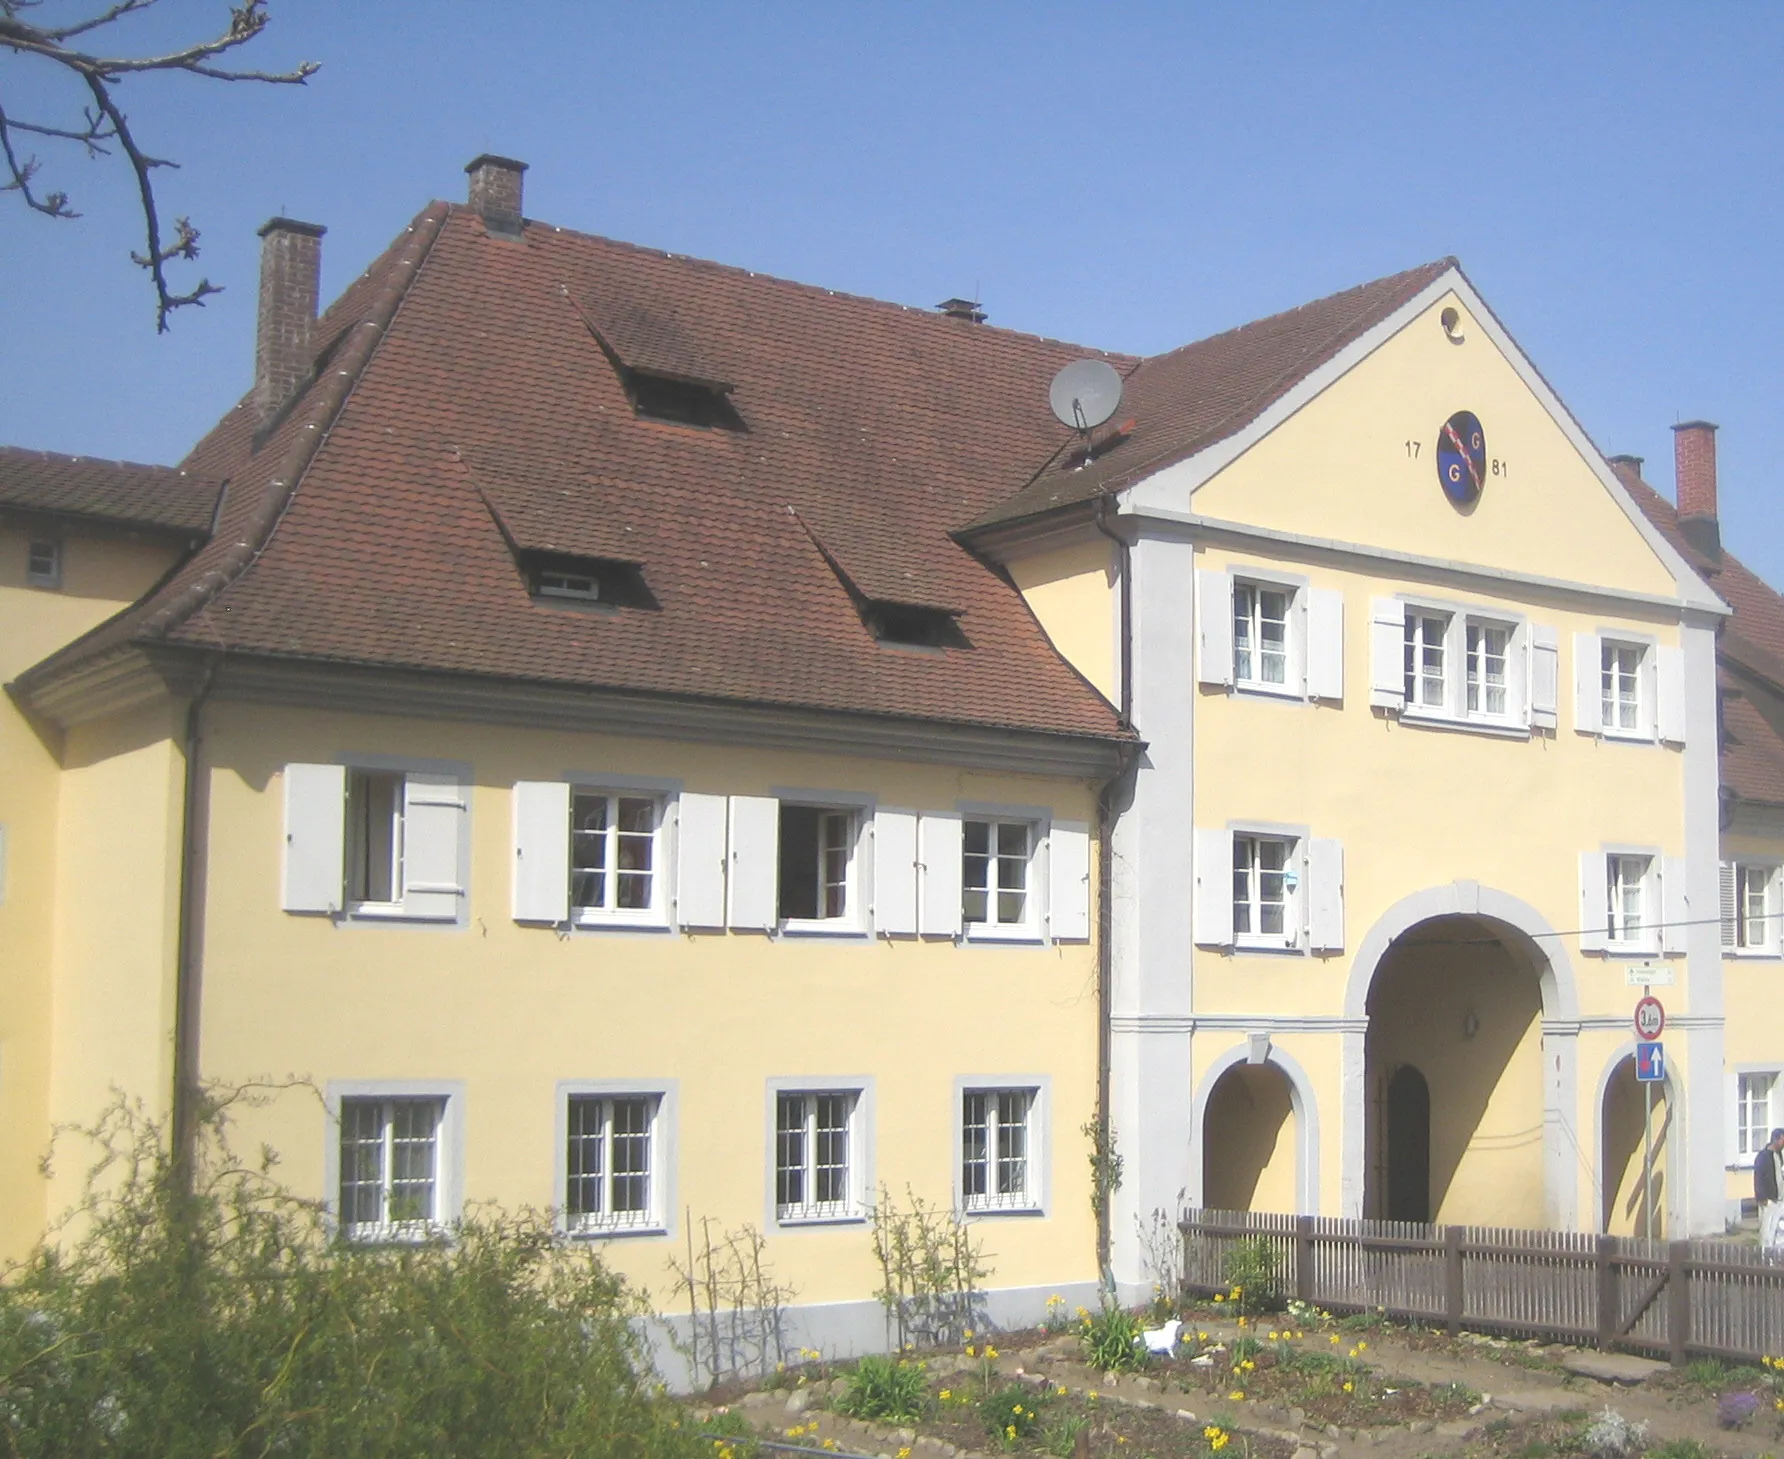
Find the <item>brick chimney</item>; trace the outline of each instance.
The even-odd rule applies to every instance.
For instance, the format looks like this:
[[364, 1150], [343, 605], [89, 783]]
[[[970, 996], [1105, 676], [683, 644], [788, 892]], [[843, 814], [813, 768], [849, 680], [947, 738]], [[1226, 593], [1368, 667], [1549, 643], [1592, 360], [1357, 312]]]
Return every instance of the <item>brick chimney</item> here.
[[268, 423], [312, 374], [312, 338], [318, 303], [321, 240], [326, 230], [322, 226], [277, 216], [258, 229], [262, 244], [256, 348], [255, 405], [262, 424]]
[[1626, 483], [1642, 481], [1644, 458], [1630, 454], [1620, 454], [1607, 457], [1608, 463], [1621, 480]]
[[1713, 562], [1721, 558], [1717, 497], [1716, 424], [1696, 419], [1672, 426], [1675, 436], [1676, 499], [1681, 531], [1691, 545]]
[[483, 217], [490, 232], [516, 237], [521, 234], [523, 223], [523, 179], [528, 163], [491, 154], [481, 154], [467, 165], [469, 206]]
[[974, 323], [983, 323], [989, 316], [981, 309], [980, 301], [954, 297], [943, 301], [935, 307], [946, 316]]

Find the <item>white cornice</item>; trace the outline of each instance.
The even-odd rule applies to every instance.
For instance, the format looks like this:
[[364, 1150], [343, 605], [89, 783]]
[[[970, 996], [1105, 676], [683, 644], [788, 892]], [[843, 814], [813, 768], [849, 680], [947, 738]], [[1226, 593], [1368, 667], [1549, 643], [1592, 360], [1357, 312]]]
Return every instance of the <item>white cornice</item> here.
[[1727, 614], [1727, 607], [1709, 608], [1687, 604], [1683, 599], [1497, 568], [1237, 522], [1155, 505], [1133, 506], [1124, 503], [1113, 524], [1114, 530], [1138, 533], [1179, 534], [1187, 538], [1267, 548], [1280, 554], [1308, 558], [1324, 558], [1352, 564], [1386, 565], [1435, 581], [1496, 591], [1507, 587], [1579, 600], [1649, 608], [1670, 622], [1689, 614]]

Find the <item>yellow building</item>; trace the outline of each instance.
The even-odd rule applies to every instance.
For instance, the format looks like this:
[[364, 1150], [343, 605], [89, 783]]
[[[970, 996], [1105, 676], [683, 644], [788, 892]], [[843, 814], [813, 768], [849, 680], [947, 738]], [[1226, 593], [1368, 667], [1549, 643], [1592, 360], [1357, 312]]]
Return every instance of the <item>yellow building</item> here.
[[[1721, 1229], [1735, 1152], [1784, 1063], [1756, 1011], [1773, 955], [1783, 793], [1722, 826], [1717, 653], [1729, 577], [1602, 458], [1450, 259], [1143, 361], [992, 328], [963, 300], [933, 312], [862, 300], [526, 221], [518, 162], [481, 157], [466, 205], [434, 204], [318, 319], [319, 227], [267, 224], [254, 387], [176, 471], [0, 452], [0, 756], [0, 1253], [19, 1255], [76, 1195], [74, 1166], [37, 1167], [54, 1126], [90, 1121], [117, 1089], [179, 1119], [203, 1081], [292, 1085], [243, 1122], [352, 1240], [408, 1240], [484, 1201], [541, 1207], [668, 1306], [666, 1263], [700, 1233], [756, 1228], [792, 1303], [788, 1339], [848, 1352], [884, 1341], [868, 1217], [882, 1190], [952, 1207], [986, 1246], [991, 1319], [1034, 1321], [1048, 1296], [1092, 1300], [1102, 1257], [1125, 1293], [1161, 1275], [1157, 1235], [1185, 1204], [1623, 1230], [1651, 1224], [1632, 1166], [1631, 1008], [1645, 981], [1668, 1006], [1655, 1231]], [[1049, 382], [1090, 354], [1122, 389], [1074, 431]], [[1106, 1112], [1126, 1174], [1099, 1234], [1086, 1131]], [[1743, 892], [1765, 945], [1723, 948], [1720, 881]], [[1723, 654], [1724, 712], [1734, 678], [1784, 679]], [[1740, 711], [1784, 726], [1775, 697]]]

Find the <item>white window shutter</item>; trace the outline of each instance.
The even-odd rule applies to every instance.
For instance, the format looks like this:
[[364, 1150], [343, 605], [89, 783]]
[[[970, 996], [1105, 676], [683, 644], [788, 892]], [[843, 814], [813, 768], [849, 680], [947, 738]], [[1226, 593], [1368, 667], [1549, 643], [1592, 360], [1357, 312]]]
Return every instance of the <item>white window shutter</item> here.
[[1574, 640], [1575, 726], [1580, 733], [1599, 734], [1602, 729], [1602, 655], [1598, 635], [1590, 633], [1575, 633]]
[[923, 813], [919, 827], [919, 858], [921, 870], [920, 908], [920, 930], [924, 936], [958, 937], [962, 930], [962, 838], [961, 817], [948, 813]]
[[282, 908], [289, 912], [330, 913], [341, 910], [344, 896], [345, 766], [323, 764], [288, 764], [284, 769], [284, 839], [282, 875]]
[[1684, 745], [1686, 733], [1686, 694], [1683, 649], [1671, 646], [1659, 646], [1656, 659], [1657, 701], [1657, 731], [1659, 740]]
[[1052, 822], [1049, 839], [1048, 927], [1052, 941], [1084, 941], [1090, 938], [1090, 828], [1085, 822], [1057, 821]]
[[677, 797], [676, 922], [682, 928], [723, 928], [725, 921], [727, 805], [726, 796], [685, 791]]
[[1231, 686], [1234, 680], [1233, 651], [1233, 595], [1231, 578], [1223, 571], [1197, 569], [1195, 573], [1198, 657], [1198, 681], [1205, 685]]
[[1602, 852], [1580, 852], [1580, 894], [1579, 939], [1582, 952], [1605, 951], [1608, 928], [1608, 884], [1606, 855]]
[[513, 915], [515, 921], [557, 924], [567, 921], [569, 913], [570, 787], [566, 782], [517, 782], [513, 792], [514, 836]]
[[465, 820], [468, 809], [468, 788], [454, 775], [431, 772], [406, 772], [404, 779], [403, 870], [403, 903], [406, 916], [434, 920], [455, 920], [464, 906], [466, 893], [461, 858]]
[[1342, 842], [1328, 838], [1311, 838], [1308, 845], [1309, 917], [1309, 945], [1313, 951], [1341, 951], [1344, 946], [1344, 891]]
[[1405, 709], [1405, 606], [1400, 600], [1377, 598], [1372, 601], [1371, 628], [1371, 705], [1396, 711]]
[[1530, 723], [1534, 728], [1554, 729], [1558, 727], [1559, 662], [1559, 634], [1553, 626], [1533, 625], [1530, 630]]
[[1671, 953], [1684, 953], [1687, 949], [1688, 920], [1690, 916], [1685, 858], [1667, 856], [1659, 858], [1660, 880], [1660, 902], [1662, 923], [1660, 944], [1663, 951]]
[[1727, 861], [1720, 863], [1719, 872], [1720, 890], [1721, 946], [1725, 951], [1738, 946], [1737, 923], [1739, 913], [1736, 864]]
[[1340, 591], [1315, 587], [1307, 592], [1306, 678], [1308, 696], [1322, 700], [1341, 701], [1343, 697], [1344, 665], [1344, 597]]
[[877, 808], [874, 814], [873, 891], [875, 932], [884, 935], [914, 935], [918, 929], [917, 815], [914, 811]]
[[736, 930], [772, 930], [778, 923], [779, 801], [773, 797], [731, 796], [729, 802], [729, 852], [727, 872], [727, 925]]
[[1232, 835], [1230, 831], [1197, 828], [1194, 833], [1194, 918], [1193, 939], [1196, 944], [1211, 946], [1230, 946], [1233, 942], [1233, 864]]

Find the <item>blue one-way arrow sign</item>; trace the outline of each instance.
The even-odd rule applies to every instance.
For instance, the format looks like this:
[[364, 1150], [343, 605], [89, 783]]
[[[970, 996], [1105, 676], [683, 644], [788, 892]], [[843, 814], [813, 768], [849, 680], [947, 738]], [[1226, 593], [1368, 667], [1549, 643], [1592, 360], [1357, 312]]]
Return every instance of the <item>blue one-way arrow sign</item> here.
[[1659, 1042], [1644, 1042], [1636, 1046], [1636, 1078], [1640, 1083], [1663, 1082], [1666, 1076], [1664, 1045]]

